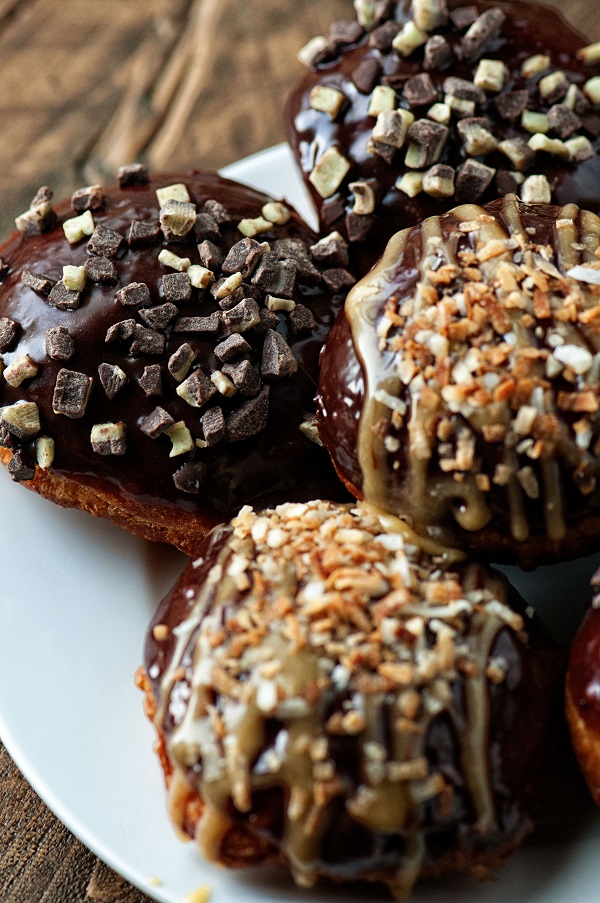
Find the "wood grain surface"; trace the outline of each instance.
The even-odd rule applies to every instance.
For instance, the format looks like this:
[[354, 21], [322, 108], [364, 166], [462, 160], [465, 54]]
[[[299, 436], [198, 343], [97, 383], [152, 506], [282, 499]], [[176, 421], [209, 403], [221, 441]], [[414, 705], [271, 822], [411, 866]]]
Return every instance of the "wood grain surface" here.
[[[301, 72], [295, 53], [312, 36], [326, 31], [331, 20], [350, 16], [352, 0], [63, 0], [0, 0], [0, 233], [5, 236], [40, 184], [51, 185], [59, 197], [92, 180], [109, 181], [119, 164], [136, 159], [146, 159], [154, 169], [198, 167], [216, 168], [283, 140], [281, 110], [284, 99]], [[59, 823], [27, 784], [0, 743], [0, 900], [4, 903], [139, 903], [148, 899], [103, 864]], [[599, 0], [551, 0], [590, 40], [600, 40]]]

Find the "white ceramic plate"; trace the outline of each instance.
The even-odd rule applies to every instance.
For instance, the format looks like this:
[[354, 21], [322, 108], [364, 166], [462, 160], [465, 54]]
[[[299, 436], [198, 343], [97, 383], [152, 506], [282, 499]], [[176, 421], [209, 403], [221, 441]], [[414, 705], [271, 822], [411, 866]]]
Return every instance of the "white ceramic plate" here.
[[[275, 903], [338, 901], [369, 903], [388, 899], [384, 892], [321, 887], [313, 892], [297, 890], [283, 871], [262, 869], [234, 875], [205, 864], [193, 848], [176, 840], [167, 819], [160, 771], [152, 752], [153, 734], [143, 715], [141, 694], [133, 685], [134, 672], [141, 661], [143, 637], [154, 608], [181, 571], [185, 558], [175, 551], [138, 540], [115, 527], [78, 512], [61, 510], [13, 483], [0, 472], [0, 573], [0, 736], [24, 774], [53, 811], [95, 853], [156, 900], [176, 903], [200, 885], [212, 886], [211, 903]], [[550, 784], [541, 829], [494, 880], [481, 884], [465, 876], [454, 876], [420, 886], [413, 899], [425, 903], [598, 903], [600, 880], [600, 820], [566, 754]], [[526, 575], [511, 571], [525, 597], [541, 607], [555, 634], [566, 636], [577, 622], [588, 596], [587, 582], [598, 561], [590, 560]], [[284, 196], [306, 212], [306, 198], [286, 148], [279, 146], [229, 167], [226, 174]]]

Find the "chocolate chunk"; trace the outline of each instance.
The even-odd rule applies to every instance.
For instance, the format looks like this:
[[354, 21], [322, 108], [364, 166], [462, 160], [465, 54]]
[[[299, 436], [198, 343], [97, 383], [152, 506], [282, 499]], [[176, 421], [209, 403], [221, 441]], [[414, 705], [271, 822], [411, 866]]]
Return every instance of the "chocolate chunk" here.
[[270, 329], [277, 329], [280, 321], [276, 313], [267, 309], [263, 308], [259, 310], [259, 321], [254, 328], [254, 333], [258, 335], [263, 335]]
[[356, 20], [339, 20], [332, 23], [329, 30], [329, 41], [334, 45], [338, 47], [349, 45], [355, 43], [360, 40], [364, 33], [362, 26]]
[[469, 159], [460, 167], [457, 173], [456, 186], [456, 197], [459, 202], [474, 202], [479, 201], [491, 183], [496, 171], [474, 160]]
[[71, 205], [74, 213], [81, 214], [88, 210], [95, 211], [101, 209], [104, 204], [105, 198], [100, 185], [92, 185], [75, 191], [72, 195], [71, 200]]
[[301, 304], [296, 304], [295, 308], [289, 313], [288, 320], [290, 331], [294, 334], [298, 334], [308, 332], [312, 332], [316, 327], [316, 321], [310, 309]]
[[398, 148], [391, 144], [383, 142], [371, 137], [368, 144], [369, 153], [376, 154], [383, 159], [388, 166], [393, 164]]
[[66, 327], [62, 326], [49, 328], [45, 334], [45, 350], [49, 357], [54, 360], [69, 360], [75, 352], [74, 342]]
[[494, 99], [494, 103], [501, 118], [507, 121], [513, 121], [520, 117], [527, 107], [529, 100], [529, 93], [525, 90], [516, 91], [500, 93]]
[[288, 376], [296, 372], [298, 367], [297, 361], [284, 338], [277, 332], [273, 330], [267, 330], [263, 347], [261, 366], [261, 375], [265, 378], [280, 378]]
[[340, 194], [335, 195], [335, 196], [324, 201], [321, 208], [321, 216], [324, 222], [327, 226], [331, 226], [335, 222], [341, 218], [345, 213], [346, 207], [346, 203], [345, 198]]
[[219, 332], [222, 321], [222, 315], [218, 310], [206, 317], [181, 317], [176, 320], [173, 329], [173, 333], [201, 333], [215, 335]]
[[346, 229], [350, 242], [356, 242], [365, 241], [370, 235], [377, 222], [375, 217], [371, 215], [359, 215], [351, 212], [346, 215]]
[[205, 239], [201, 244], [197, 245], [201, 264], [208, 269], [215, 272], [221, 268], [224, 260], [224, 255], [215, 243]]
[[225, 421], [222, 409], [217, 406], [207, 410], [200, 419], [201, 426], [203, 431], [204, 439], [208, 447], [212, 447], [224, 438], [225, 432]]
[[600, 116], [595, 113], [589, 113], [582, 116], [582, 123], [585, 130], [594, 138], [600, 137]]
[[264, 247], [254, 240], [250, 238], [245, 238], [232, 246], [222, 265], [222, 271], [227, 274], [231, 274], [237, 272], [241, 272], [243, 278], [248, 278], [255, 269], [260, 259], [265, 252]]
[[156, 243], [160, 234], [160, 225], [156, 222], [149, 222], [132, 220], [128, 235], [128, 243], [130, 247], [135, 248], [150, 246]]
[[34, 274], [25, 269], [21, 274], [21, 282], [28, 287], [40, 294], [47, 297], [50, 293], [55, 284], [55, 281], [46, 276]]
[[157, 355], [162, 354], [165, 348], [166, 340], [165, 335], [153, 329], [144, 327], [136, 323], [133, 333], [133, 341], [131, 345], [130, 352], [134, 357], [142, 354]]
[[120, 456], [125, 454], [127, 449], [126, 428], [124, 422], [112, 423], [107, 423], [95, 424], [92, 428], [90, 438], [93, 451], [98, 454], [103, 455], [115, 455]]
[[520, 185], [514, 174], [506, 170], [499, 170], [495, 178], [496, 192], [499, 197], [503, 197], [509, 194], [518, 194]]
[[149, 174], [146, 166], [139, 163], [133, 163], [119, 167], [117, 176], [120, 189], [127, 187], [137, 185], [144, 185], [149, 183]]
[[369, 45], [377, 49], [382, 52], [389, 52], [392, 47], [392, 42], [400, 30], [400, 25], [392, 20], [375, 28], [370, 32], [368, 41]]
[[132, 319], [127, 319], [116, 323], [111, 326], [106, 333], [105, 342], [122, 341], [128, 340], [133, 336], [137, 323]]
[[265, 386], [256, 397], [244, 403], [226, 418], [225, 427], [225, 437], [227, 441], [232, 442], [243, 441], [262, 431], [267, 424], [269, 405], [269, 388]]
[[17, 323], [11, 319], [6, 317], [0, 317], [0, 352], [3, 352], [7, 350], [14, 339], [17, 331]]
[[85, 374], [77, 371], [72, 371], [63, 368], [58, 373], [54, 390], [52, 405], [54, 413], [64, 415], [72, 419], [81, 418], [85, 413], [93, 385], [93, 379]]
[[17, 482], [28, 481], [33, 479], [35, 475], [35, 468], [32, 464], [27, 453], [24, 449], [15, 449], [7, 466], [8, 471], [13, 481]]
[[481, 104], [485, 103], [486, 99], [485, 91], [472, 82], [458, 77], [450, 76], [444, 80], [443, 89], [445, 93], [461, 100], [469, 100]]
[[195, 229], [195, 233], [198, 243], [202, 242], [206, 240], [213, 242], [218, 242], [221, 238], [221, 234], [218, 222], [209, 212], [202, 212], [196, 215]]
[[75, 310], [79, 307], [81, 299], [81, 292], [71, 290], [67, 289], [63, 281], [59, 280], [51, 290], [48, 299], [48, 303], [52, 306], [58, 309], [71, 311]]
[[88, 251], [95, 256], [113, 259], [118, 256], [125, 246], [125, 239], [119, 233], [100, 224], [98, 224], [87, 244]]
[[146, 308], [139, 311], [139, 315], [146, 326], [159, 331], [163, 331], [168, 327], [178, 314], [178, 308], [173, 304], [169, 302], [152, 308]]
[[292, 298], [295, 284], [297, 267], [295, 262], [289, 259], [279, 260], [275, 254], [271, 252], [263, 254], [251, 280], [252, 284], [259, 286], [263, 292], [277, 295], [278, 297]]
[[260, 305], [264, 299], [264, 294], [259, 287], [243, 282], [238, 288], [225, 298], [219, 301], [219, 306], [223, 309], [230, 309], [246, 298], [253, 299]]
[[223, 313], [222, 317], [225, 327], [229, 333], [242, 333], [247, 331], [257, 325], [260, 320], [258, 304], [252, 299], [245, 299], [230, 310]]
[[404, 94], [411, 108], [433, 104], [437, 99], [437, 90], [428, 73], [423, 73], [414, 76], [407, 81], [404, 86]]
[[139, 380], [139, 384], [147, 397], [152, 396], [159, 396], [163, 393], [161, 365], [155, 364], [144, 368], [142, 375]]
[[323, 276], [323, 280], [332, 293], [336, 294], [345, 292], [355, 284], [356, 280], [346, 269], [338, 268], [324, 270]]
[[427, 42], [425, 46], [424, 59], [424, 68], [427, 70], [435, 70], [442, 69], [452, 61], [453, 57], [452, 49], [446, 38], [441, 35], [433, 35]]
[[547, 114], [550, 127], [561, 139], [565, 139], [569, 137], [581, 127], [582, 123], [580, 117], [565, 106], [561, 104], [556, 104], [550, 108]]
[[0, 256], [0, 283], [5, 279], [8, 274], [10, 270], [8, 263], [5, 259]]
[[5, 448], [13, 448], [14, 442], [7, 424], [0, 420], [0, 447]]
[[381, 71], [381, 65], [377, 59], [369, 58], [359, 64], [352, 72], [350, 77], [357, 90], [365, 94], [370, 94], [378, 81]]
[[217, 358], [223, 362], [227, 362], [231, 360], [239, 354], [249, 354], [251, 351], [251, 345], [238, 333], [234, 333], [214, 348], [214, 352]]
[[471, 6], [467, 7], [460, 7], [451, 11], [450, 12], [450, 18], [452, 22], [458, 30], [464, 30], [470, 27], [478, 18], [478, 10], [476, 6]]
[[231, 379], [240, 394], [246, 397], [253, 397], [257, 395], [260, 390], [262, 383], [259, 375], [248, 360], [243, 360], [235, 364], [224, 364], [222, 368], [222, 372]]
[[321, 275], [319, 271], [310, 260], [308, 247], [306, 243], [300, 239], [279, 239], [273, 242], [271, 246], [271, 251], [280, 260], [290, 259], [294, 261], [296, 265], [296, 273], [297, 281], [302, 284], [311, 286], [318, 285], [321, 279]]
[[181, 303], [190, 301], [192, 297], [192, 287], [188, 276], [185, 271], [180, 273], [170, 273], [162, 277], [162, 284], [165, 298], [169, 301], [175, 303]]
[[210, 379], [206, 376], [202, 370], [196, 369], [185, 381], [180, 384], [176, 390], [178, 395], [184, 399], [187, 403], [194, 407], [200, 408], [205, 404], [217, 393], [217, 389]]
[[487, 42], [491, 38], [501, 29], [506, 19], [506, 14], [500, 8], [497, 7], [484, 11], [471, 26], [461, 42], [461, 50], [463, 58], [470, 60], [474, 58]]
[[[410, 159], [410, 168], [419, 169], [431, 166], [438, 162], [450, 134], [449, 129], [442, 124], [422, 119], [413, 123], [409, 129], [408, 135], [413, 149], [414, 158]], [[411, 148], [408, 153], [411, 154]]]
[[150, 301], [150, 292], [146, 284], [134, 282], [129, 284], [116, 292], [116, 297], [119, 302], [126, 306], [146, 306]]
[[180, 382], [184, 379], [196, 357], [196, 353], [188, 343], [184, 343], [171, 355], [168, 361], [168, 370], [175, 379]]
[[118, 281], [118, 270], [115, 263], [107, 258], [103, 257], [89, 257], [85, 263], [85, 268], [88, 278], [93, 282], [102, 284], [115, 285]]
[[344, 267], [348, 265], [349, 261], [348, 244], [338, 232], [332, 232], [311, 246], [310, 251], [314, 259], [323, 266], [334, 267], [340, 266]]
[[202, 212], [207, 213], [220, 225], [231, 221], [232, 217], [224, 206], [215, 199], [208, 199], [204, 204], [202, 208]]
[[178, 469], [173, 476], [174, 483], [177, 489], [188, 494], [199, 494], [205, 479], [207, 469], [205, 464], [201, 462], [188, 462]]
[[108, 399], [112, 400], [117, 394], [126, 384], [128, 380], [126, 375], [120, 367], [106, 363], [101, 363], [98, 368], [99, 378]]
[[141, 432], [154, 440], [166, 429], [176, 423], [169, 413], [161, 407], [157, 406], [152, 413], [142, 420], [140, 427]]
[[580, 88], [574, 84], [571, 84], [567, 93], [566, 101], [570, 103], [574, 112], [580, 116], [590, 109], [590, 102], [586, 96]]
[[28, 210], [24, 213], [16, 218], [16, 225], [18, 230], [29, 236], [40, 235], [49, 232], [56, 226], [58, 219], [56, 214], [50, 203], [53, 196], [52, 190], [46, 186], [42, 186], [38, 191], [32, 201]]

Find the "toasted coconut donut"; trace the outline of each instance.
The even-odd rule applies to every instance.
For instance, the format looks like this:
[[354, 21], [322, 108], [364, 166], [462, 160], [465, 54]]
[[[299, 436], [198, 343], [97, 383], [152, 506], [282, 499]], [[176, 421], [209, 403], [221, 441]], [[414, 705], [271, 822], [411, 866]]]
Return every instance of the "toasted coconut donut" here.
[[593, 553], [600, 539], [600, 218], [571, 204], [563, 208], [523, 204], [513, 195], [484, 207], [464, 205], [393, 237], [379, 265], [353, 289], [322, 353], [318, 408], [320, 432], [340, 475], [353, 493], [381, 509], [406, 518], [419, 534], [486, 560], [519, 563], [527, 567]]
[[157, 730], [161, 763], [167, 780], [169, 814], [180, 835], [194, 837], [209, 860], [240, 867], [269, 858], [286, 862], [298, 883], [310, 887], [320, 875], [337, 881], [368, 880], [386, 883], [395, 894], [406, 894], [420, 875], [436, 875], [449, 869], [481, 870], [499, 865], [529, 832], [551, 747], [551, 713], [559, 700], [562, 670], [557, 657], [523, 607], [509, 608], [508, 587], [500, 576], [473, 564], [449, 569], [420, 549], [402, 521], [384, 521], [367, 510], [319, 502], [289, 504], [257, 514], [247, 507], [230, 523], [214, 530], [157, 611], [148, 634], [140, 683], [147, 693], [147, 711]]
[[499, 3], [488, 0], [420, 0], [378, 3], [359, 0], [357, 19], [332, 23], [328, 36], [309, 43], [299, 55], [310, 69], [289, 99], [286, 119], [287, 135], [303, 175], [319, 211], [323, 232], [338, 231], [353, 243], [353, 254], [373, 264], [394, 232], [442, 213], [458, 203], [485, 203], [514, 191], [528, 202], [574, 203], [600, 213], [600, 90], [596, 81], [600, 66], [581, 51], [585, 42], [553, 8], [523, 0]]
[[252, 499], [267, 503], [322, 494], [339, 498], [342, 491], [324, 451], [306, 436], [315, 430], [309, 419], [318, 373], [318, 353], [351, 279], [347, 271], [315, 257], [309, 249], [318, 240], [292, 209], [253, 190], [208, 173], [192, 172], [149, 178], [142, 166], [124, 167], [118, 187], [102, 190], [96, 186], [76, 192], [71, 201], [52, 208], [50, 190], [42, 189], [17, 224], [20, 228], [0, 250], [0, 428], [1, 458], [13, 477], [53, 501], [107, 517], [142, 537], [164, 540], [190, 552], [190, 542]]

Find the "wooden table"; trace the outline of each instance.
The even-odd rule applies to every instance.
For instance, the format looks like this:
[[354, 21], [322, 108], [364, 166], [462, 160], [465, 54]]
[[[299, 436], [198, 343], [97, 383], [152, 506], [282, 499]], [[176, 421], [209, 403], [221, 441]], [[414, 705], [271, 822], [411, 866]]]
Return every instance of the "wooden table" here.
[[[351, 0], [100, 0], [0, 0], [0, 198], [0, 234], [4, 236], [41, 184], [51, 185], [59, 197], [93, 180], [109, 181], [120, 163], [144, 158], [154, 168], [219, 167], [284, 139], [280, 111], [286, 95], [301, 71], [294, 54], [311, 36], [324, 32], [331, 20], [351, 14]], [[0, 743], [0, 899], [5, 903], [77, 903], [84, 900], [106, 903], [139, 903], [147, 898], [104, 865], [60, 824], [27, 784]], [[597, 0], [551, 0], [591, 41], [600, 39]]]

